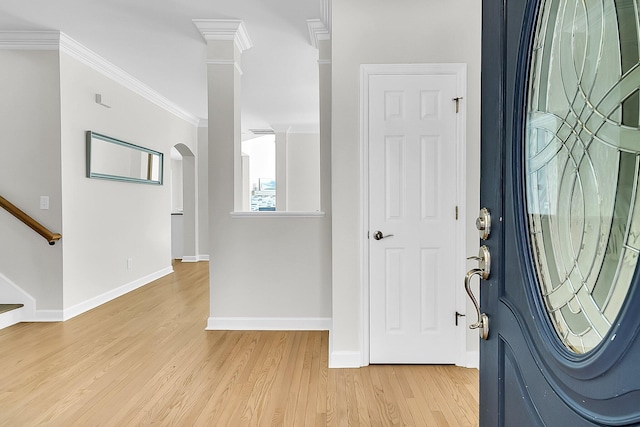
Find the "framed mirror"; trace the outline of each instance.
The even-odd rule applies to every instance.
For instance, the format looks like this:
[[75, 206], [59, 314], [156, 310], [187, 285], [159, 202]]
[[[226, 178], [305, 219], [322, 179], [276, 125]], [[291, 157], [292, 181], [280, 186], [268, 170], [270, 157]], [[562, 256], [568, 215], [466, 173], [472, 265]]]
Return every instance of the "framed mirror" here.
[[86, 131], [86, 153], [87, 157], [86, 168], [87, 177], [92, 178], [133, 182], [157, 185], [163, 185], [163, 153], [139, 146], [91, 131]]

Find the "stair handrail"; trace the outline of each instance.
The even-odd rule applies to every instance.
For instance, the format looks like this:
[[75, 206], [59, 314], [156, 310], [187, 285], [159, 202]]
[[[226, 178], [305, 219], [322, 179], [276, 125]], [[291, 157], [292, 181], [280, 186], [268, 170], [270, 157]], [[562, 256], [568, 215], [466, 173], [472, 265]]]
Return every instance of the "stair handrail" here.
[[58, 233], [54, 233], [49, 230], [30, 216], [21, 210], [6, 199], [0, 195], [0, 207], [4, 208], [8, 212], [21, 221], [26, 225], [46, 239], [50, 245], [54, 245], [62, 236]]

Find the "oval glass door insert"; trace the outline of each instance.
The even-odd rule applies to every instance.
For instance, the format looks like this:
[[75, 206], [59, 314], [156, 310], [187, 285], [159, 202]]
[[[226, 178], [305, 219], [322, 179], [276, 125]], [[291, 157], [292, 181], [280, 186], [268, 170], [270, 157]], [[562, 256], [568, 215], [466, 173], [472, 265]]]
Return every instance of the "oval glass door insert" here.
[[616, 320], [629, 289], [640, 251], [640, 199], [638, 189], [640, 143], [639, 118], [640, 58], [638, 4], [635, 0], [541, 0], [535, 30], [529, 74], [524, 153], [526, 206], [532, 254], [540, 292], [549, 317], [562, 343], [574, 353], [587, 353], [600, 343]]

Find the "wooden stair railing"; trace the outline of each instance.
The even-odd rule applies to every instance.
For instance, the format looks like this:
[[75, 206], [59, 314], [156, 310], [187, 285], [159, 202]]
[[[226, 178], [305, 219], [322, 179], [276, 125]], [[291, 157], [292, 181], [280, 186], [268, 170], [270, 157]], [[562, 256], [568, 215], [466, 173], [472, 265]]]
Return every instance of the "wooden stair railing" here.
[[0, 195], [0, 206], [32, 229], [46, 239], [50, 245], [54, 245], [62, 236], [58, 233], [54, 233], [49, 230], [3, 197]]

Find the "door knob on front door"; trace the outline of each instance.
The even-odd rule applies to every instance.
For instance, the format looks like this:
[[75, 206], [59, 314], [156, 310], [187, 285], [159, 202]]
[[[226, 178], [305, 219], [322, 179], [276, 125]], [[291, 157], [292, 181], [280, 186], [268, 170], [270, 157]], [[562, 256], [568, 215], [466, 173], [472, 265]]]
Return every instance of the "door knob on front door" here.
[[391, 237], [394, 236], [393, 234], [385, 235], [380, 231], [379, 230], [375, 232], [374, 231], [373, 238], [376, 240], [380, 240], [387, 237]]

